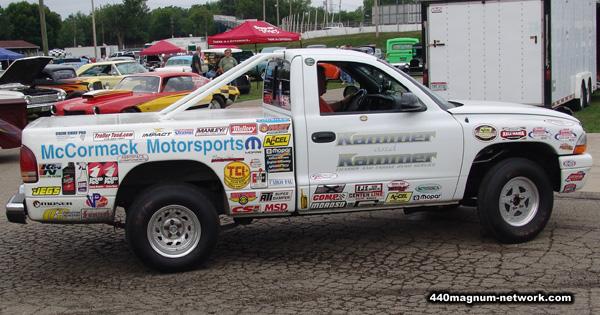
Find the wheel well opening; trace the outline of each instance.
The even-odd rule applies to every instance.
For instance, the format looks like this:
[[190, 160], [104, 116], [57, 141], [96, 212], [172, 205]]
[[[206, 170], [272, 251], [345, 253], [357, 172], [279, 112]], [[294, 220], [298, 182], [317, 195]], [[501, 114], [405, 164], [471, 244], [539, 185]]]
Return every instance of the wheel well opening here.
[[519, 157], [529, 159], [542, 167], [550, 178], [554, 192], [560, 190], [560, 169], [558, 163], [558, 157], [555, 151], [549, 145], [542, 143], [512, 143], [510, 144], [497, 144], [486, 147], [477, 154], [470, 171], [464, 197], [465, 200], [475, 198], [482, 180], [487, 171], [497, 163], [508, 158], [512, 158]]
[[206, 197], [213, 203], [219, 214], [225, 213], [226, 198], [224, 189], [219, 178], [211, 168], [204, 164], [196, 161], [184, 160], [176, 160], [174, 161], [164, 161], [150, 162], [139, 165], [129, 171], [120, 184], [116, 199], [116, 205], [125, 208], [126, 211], [137, 195], [150, 186], [162, 182], [173, 181], [186, 182], [205, 189], [209, 192]]

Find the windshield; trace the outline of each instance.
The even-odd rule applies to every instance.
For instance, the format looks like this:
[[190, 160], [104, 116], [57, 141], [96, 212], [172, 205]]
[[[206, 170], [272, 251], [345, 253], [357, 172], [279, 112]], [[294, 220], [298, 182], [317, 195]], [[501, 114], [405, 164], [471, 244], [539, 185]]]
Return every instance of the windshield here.
[[412, 77], [408, 75], [404, 72], [398, 68], [390, 65], [387, 61], [379, 59], [379, 61], [387, 67], [392, 68], [392, 69], [411, 81], [412, 83], [416, 85], [442, 108], [447, 109], [456, 107], [458, 106], [448, 101], [430, 90]]
[[132, 74], [146, 72], [148, 72], [148, 70], [137, 62], [130, 62], [126, 63], [122, 63], [116, 64], [115, 65], [121, 75]]

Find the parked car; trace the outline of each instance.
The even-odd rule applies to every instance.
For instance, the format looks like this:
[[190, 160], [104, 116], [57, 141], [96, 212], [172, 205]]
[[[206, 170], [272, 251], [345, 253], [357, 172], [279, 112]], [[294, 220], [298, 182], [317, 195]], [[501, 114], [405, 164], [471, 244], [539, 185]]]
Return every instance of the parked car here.
[[27, 104], [21, 92], [7, 91], [0, 91], [0, 147], [4, 149], [15, 148], [21, 146], [21, 139], [22, 129], [28, 124]]
[[[258, 80], [264, 80], [265, 74], [265, 68], [267, 63], [266, 61], [258, 64], [252, 72], [252, 75]], [[272, 47], [264, 47], [261, 51], [260, 53], [269, 53], [273, 52], [277, 50], [286, 49], [286, 47], [279, 47], [276, 46]]]
[[191, 68], [193, 56], [189, 55], [184, 56], [173, 56], [167, 59], [163, 67], [155, 69], [154, 70], [158, 72], [170, 72], [175, 71], [188, 72], [192, 72], [192, 66]]
[[144, 56], [141, 56], [141, 58], [142, 62], [149, 71], [153, 71], [156, 69], [161, 67], [163, 62], [162, 57], [161, 57], [157, 55], [148, 55]]
[[[53, 115], [69, 115], [102, 114], [126, 112], [138, 112], [159, 111], [212, 80], [197, 74], [189, 72], [149, 72], [125, 76], [112, 90], [104, 90], [88, 92], [78, 99], [67, 100], [56, 104], [52, 109]], [[200, 101], [194, 108], [224, 108], [235, 101], [239, 95], [238, 89], [233, 86], [224, 86], [216, 92]]]
[[67, 94], [64, 90], [56, 88], [35, 86], [34, 81], [42, 71], [47, 64], [54, 59], [51, 57], [29, 57], [15, 60], [0, 76], [0, 90], [18, 92], [24, 99], [27, 103], [27, 109], [29, 114], [43, 115], [50, 115], [50, 107], [56, 102], [64, 100]]
[[78, 78], [76, 72], [72, 67], [52, 64], [48, 64], [36, 78], [33, 83], [36, 86], [59, 88], [63, 90], [67, 93], [66, 99], [80, 96], [87, 92], [95, 90], [104, 89], [101, 80], [94, 78]]
[[102, 81], [104, 88], [112, 88], [122, 79], [127, 75], [147, 72], [149, 71], [136, 61], [134, 60], [124, 60], [120, 61], [110, 61], [87, 64], [77, 70], [77, 75], [81, 77], [97, 77]]
[[83, 65], [89, 63], [89, 60], [87, 59], [71, 57], [69, 58], [57, 58], [53, 60], [53, 64], [58, 64], [71, 67], [75, 70], [79, 68]]

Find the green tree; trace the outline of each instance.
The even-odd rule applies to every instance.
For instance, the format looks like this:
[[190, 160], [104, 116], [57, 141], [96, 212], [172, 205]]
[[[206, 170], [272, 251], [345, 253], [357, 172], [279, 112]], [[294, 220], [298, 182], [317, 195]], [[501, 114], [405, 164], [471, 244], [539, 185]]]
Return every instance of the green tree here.
[[125, 48], [125, 42], [134, 45], [139, 45], [148, 41], [149, 37], [147, 31], [149, 27], [148, 17], [150, 11], [144, 0], [123, 0], [123, 4], [107, 5], [100, 9], [103, 23], [105, 31], [115, 38], [120, 48]]
[[[9, 4], [7, 8], [3, 10], [3, 16], [4, 20], [7, 24], [2, 23], [2, 26], [11, 25], [13, 30], [4, 36], [10, 36], [4, 39], [11, 40], [20, 39], [42, 47], [42, 40], [39, 8], [39, 4], [30, 4], [27, 2], [23, 1]], [[51, 11], [45, 6], [44, 11], [45, 15], [48, 44], [49, 48], [56, 47], [58, 34], [62, 26], [61, 16], [56, 13]]]

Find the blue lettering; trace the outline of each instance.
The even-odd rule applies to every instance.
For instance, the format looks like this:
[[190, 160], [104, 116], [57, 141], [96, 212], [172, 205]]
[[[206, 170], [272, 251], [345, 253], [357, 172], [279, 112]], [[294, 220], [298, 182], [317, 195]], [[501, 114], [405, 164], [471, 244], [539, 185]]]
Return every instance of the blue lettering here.
[[47, 159], [54, 159], [54, 149], [53, 145], [49, 145], [48, 149], [47, 150], [45, 145], [42, 145], [41, 150], [42, 156], [42, 160]]
[[[242, 150], [244, 148], [244, 144], [243, 140], [239, 139], [235, 141], [236, 145], [236, 149], [235, 150]], [[233, 139], [232, 142], [232, 150], [234, 150], [233, 148]]]
[[[65, 154], [68, 158], [72, 158], [75, 157], [76, 153], [75, 154], [76, 148], [75, 150], [76, 146], [74, 144], [70, 143], [65, 146]], [[69, 149], [72, 148], [73, 148], [73, 152], [71, 153]]]

